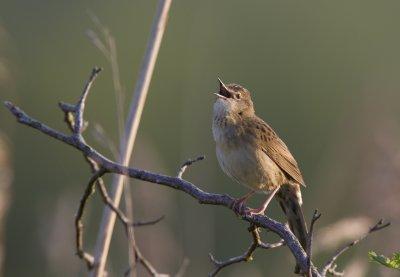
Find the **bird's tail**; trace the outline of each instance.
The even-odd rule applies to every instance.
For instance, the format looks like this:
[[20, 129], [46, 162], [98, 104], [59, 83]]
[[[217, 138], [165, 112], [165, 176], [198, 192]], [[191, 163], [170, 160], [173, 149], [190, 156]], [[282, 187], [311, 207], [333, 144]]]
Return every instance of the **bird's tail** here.
[[[287, 218], [289, 226], [291, 230], [297, 238], [306, 252], [308, 240], [308, 234], [307, 227], [301, 206], [302, 204], [302, 199], [301, 195], [300, 186], [296, 184], [288, 184], [281, 187], [277, 194], [277, 198], [281, 207]], [[296, 264], [295, 273], [300, 273], [300, 268]]]

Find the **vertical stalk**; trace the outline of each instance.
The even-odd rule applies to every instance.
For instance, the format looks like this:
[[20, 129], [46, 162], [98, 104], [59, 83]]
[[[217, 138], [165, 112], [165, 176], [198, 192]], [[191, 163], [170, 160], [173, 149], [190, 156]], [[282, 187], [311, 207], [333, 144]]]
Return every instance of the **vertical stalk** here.
[[[144, 58], [136, 85], [131, 103], [130, 110], [126, 123], [125, 132], [121, 140], [120, 149], [121, 159], [119, 162], [124, 165], [128, 165], [131, 159], [131, 155], [145, 102], [152, 75], [166, 25], [169, 11], [172, 0], [160, 0], [158, 4], [157, 11], [153, 23], [149, 40]], [[94, 256], [94, 260], [95, 268], [90, 272], [90, 276], [103, 277], [108, 253], [116, 218], [116, 214], [107, 207], [105, 207], [103, 213], [102, 220], [96, 244]], [[111, 195], [113, 202], [118, 206], [120, 202], [123, 189], [123, 185], [125, 177], [121, 175], [116, 175], [113, 181]]]

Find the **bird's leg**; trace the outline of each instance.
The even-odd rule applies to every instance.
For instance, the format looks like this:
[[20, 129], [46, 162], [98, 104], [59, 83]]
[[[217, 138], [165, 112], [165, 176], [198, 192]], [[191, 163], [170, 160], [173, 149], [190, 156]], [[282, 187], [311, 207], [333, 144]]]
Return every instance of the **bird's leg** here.
[[258, 208], [252, 209], [254, 208], [249, 208], [246, 212], [250, 214], [251, 216], [254, 215], [260, 215], [264, 214], [264, 213], [268, 206], [271, 200], [272, 200], [276, 193], [280, 188], [279, 186], [273, 190], [263, 204]]
[[243, 196], [234, 200], [232, 204], [232, 207], [234, 211], [238, 213], [241, 212], [243, 206], [246, 202], [246, 201], [256, 192], [252, 190]]

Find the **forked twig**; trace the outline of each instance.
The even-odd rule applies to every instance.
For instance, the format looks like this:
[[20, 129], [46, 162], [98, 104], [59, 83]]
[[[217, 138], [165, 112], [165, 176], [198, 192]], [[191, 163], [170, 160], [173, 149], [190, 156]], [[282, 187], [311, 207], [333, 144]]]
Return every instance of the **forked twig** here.
[[190, 159], [184, 162], [181, 166], [177, 174], [177, 178], [182, 178], [183, 175], [187, 168], [193, 164], [193, 163], [204, 160], [205, 158], [205, 156], [198, 156], [198, 157], [194, 159]]
[[[117, 207], [112, 201], [108, 193], [104, 183], [103, 179], [99, 178], [96, 182], [98, 187], [104, 203], [117, 214], [117, 217], [121, 222], [124, 226], [125, 231], [128, 236], [129, 228], [132, 227], [139, 227], [144, 226], [153, 225], [161, 221], [164, 217], [164, 215], [154, 220], [148, 221], [131, 222], [128, 217], [124, 213], [124, 212]], [[152, 264], [145, 258], [136, 244], [131, 246], [135, 254], [136, 259], [148, 272], [152, 276], [162, 276], [162, 274], [159, 274]], [[92, 164], [92, 168], [96, 169], [99, 166], [89, 160], [89, 164]], [[130, 266], [129, 272], [130, 274], [132, 266]], [[92, 258], [92, 264], [93, 262], [93, 256]]]
[[386, 223], [381, 219], [373, 226], [369, 229], [370, 230], [358, 239], [351, 242], [346, 245], [338, 250], [337, 251], [326, 263], [322, 269], [320, 274], [325, 277], [328, 272], [337, 276], [342, 276], [340, 272], [336, 271], [336, 267], [335, 262], [340, 255], [341, 255], [348, 250], [353, 246], [357, 244], [363, 240], [371, 234], [375, 232], [383, 229], [389, 226], [391, 222], [386, 222]]
[[308, 271], [307, 273], [309, 277], [312, 277], [311, 260], [312, 262], [312, 246], [313, 240], [314, 226], [317, 220], [321, 217], [321, 213], [318, 212], [318, 210], [314, 210], [313, 216], [311, 220], [308, 236], [307, 247], [306, 251], [308, 258]]
[[[158, 223], [163, 217], [163, 216], [155, 221], [132, 223], [129, 219], [113, 202], [107, 191], [103, 180], [100, 175], [92, 182], [90, 181], [80, 203], [76, 219], [76, 239], [78, 256], [85, 261], [89, 269], [92, 269], [94, 265], [94, 257], [83, 250], [83, 225], [82, 218], [86, 204], [90, 196], [94, 191], [94, 185], [97, 184], [104, 203], [112, 210], [116, 213], [118, 218], [124, 226], [127, 234], [129, 237], [129, 228], [135, 226], [143, 226]], [[100, 69], [94, 68], [90, 77], [86, 84], [82, 95], [77, 104], [73, 105], [62, 103], [60, 103], [60, 107], [65, 114], [65, 121], [75, 137], [79, 132], [82, 132], [82, 129], [74, 128], [77, 124], [79, 114], [83, 115], [84, 108], [86, 99], [95, 77], [100, 73]], [[98, 163], [84, 155], [85, 159], [89, 165], [94, 175], [93, 176], [101, 172], [103, 176], [105, 170]], [[141, 254], [141, 258], [137, 257], [136, 258], [145, 268], [151, 274], [157, 272], [152, 265]], [[132, 247], [135, 257], [139, 250], [135, 244], [130, 243], [130, 247]], [[84, 140], [80, 135], [79, 139]], [[83, 121], [83, 116], [81, 120]]]
[[[102, 69], [98, 67], [94, 67], [92, 71], [90, 76], [84, 87], [83, 93], [82, 93], [80, 98], [77, 103], [73, 105], [61, 102], [59, 104], [60, 108], [64, 111], [65, 115], [65, 119], [68, 123], [69, 120], [69, 127], [73, 132], [75, 136], [81, 136], [84, 129], [84, 122], [83, 117], [85, 106], [86, 100], [92, 86], [96, 78]], [[71, 115], [75, 118], [72, 121]]]
[[248, 229], [252, 236], [252, 242], [248, 249], [241, 255], [234, 257], [228, 259], [224, 261], [217, 261], [211, 253], [209, 255], [211, 262], [214, 264], [215, 268], [209, 275], [209, 277], [216, 276], [222, 269], [226, 267], [237, 263], [250, 261], [252, 260], [252, 256], [254, 252], [257, 248], [270, 249], [282, 246], [284, 243], [282, 240], [276, 243], [271, 244], [262, 242], [260, 237], [260, 233], [259, 229], [255, 225], [251, 225]]

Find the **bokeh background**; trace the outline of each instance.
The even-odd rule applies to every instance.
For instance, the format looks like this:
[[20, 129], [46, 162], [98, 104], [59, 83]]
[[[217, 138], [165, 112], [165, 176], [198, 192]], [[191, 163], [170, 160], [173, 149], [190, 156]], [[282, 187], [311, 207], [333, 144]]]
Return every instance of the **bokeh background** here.
[[[383, 217], [393, 221], [391, 228], [376, 234], [340, 258], [339, 265], [347, 270], [347, 276], [396, 276], [394, 272], [368, 262], [367, 251], [372, 249], [388, 255], [399, 248], [400, 178], [400, 108], [400, 32], [399, 1], [388, 0], [308, 1], [271, 0], [265, 1], [189, 1], [175, 0], [172, 5], [167, 29], [157, 63], [133, 155], [133, 166], [173, 175], [183, 160], [203, 153], [208, 158], [189, 169], [186, 177], [204, 190], [239, 196], [246, 191], [224, 175], [217, 164], [211, 132], [212, 94], [217, 88], [217, 75], [227, 82], [239, 82], [252, 92], [258, 114], [273, 126], [290, 147], [300, 165], [308, 185], [304, 190], [304, 210], [309, 220], [315, 207], [324, 214], [318, 225], [315, 262], [320, 265], [342, 243], [361, 234], [378, 218]], [[124, 103], [127, 110], [147, 41], [157, 1], [88, 1], [38, 1], [0, 0], [0, 101], [11, 100], [35, 117], [58, 129], [67, 131], [56, 102], [76, 100], [92, 67], [98, 65], [105, 69], [97, 80], [87, 105], [86, 118], [91, 123], [85, 136], [93, 146], [111, 157], [110, 151], [93, 137], [93, 125], [100, 124], [111, 139], [118, 142], [116, 107], [110, 65], [102, 54], [90, 42], [84, 32], [96, 28], [87, 11], [96, 15], [116, 39], [122, 82], [126, 93]], [[89, 174], [89, 169], [78, 152], [33, 130], [19, 125], [4, 108], [0, 108], [0, 194], [1, 275], [6, 276], [86, 276], [86, 267], [74, 254], [74, 215]], [[247, 226], [226, 209], [201, 205], [183, 193], [134, 180], [132, 186], [135, 219], [142, 220], [167, 216], [159, 225], [136, 229], [136, 238], [144, 253], [160, 272], [175, 273], [185, 258], [191, 260], [185, 276], [205, 276], [212, 268], [208, 258], [209, 251], [221, 259], [243, 253], [250, 241]], [[253, 262], [233, 266], [223, 271], [220, 276], [292, 276], [293, 259], [286, 247], [270, 251], [257, 251]], [[121, 276], [127, 268], [127, 244], [123, 229], [118, 223], [112, 242], [108, 268], [111, 276]], [[103, 206], [99, 197], [95, 195], [86, 214], [85, 247], [92, 252]], [[268, 213], [272, 217], [285, 220], [275, 202]], [[278, 239], [271, 234], [263, 232], [264, 239], [271, 242]], [[251, 205], [257, 205], [262, 199], [256, 196]]]

